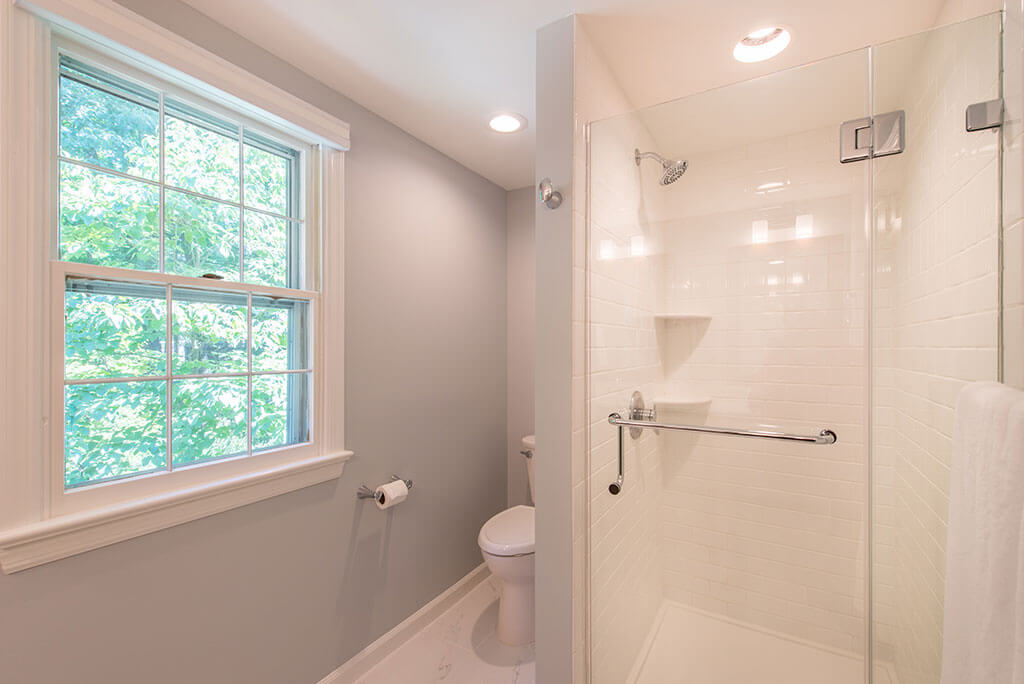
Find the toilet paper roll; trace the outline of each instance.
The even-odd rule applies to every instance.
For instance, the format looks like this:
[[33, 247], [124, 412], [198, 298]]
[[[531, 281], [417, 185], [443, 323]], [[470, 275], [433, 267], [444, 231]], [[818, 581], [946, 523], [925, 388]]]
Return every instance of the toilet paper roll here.
[[396, 480], [377, 487], [375, 491], [376, 505], [382, 510], [387, 509], [400, 503], [405, 500], [408, 495], [409, 490], [404, 481], [400, 480]]

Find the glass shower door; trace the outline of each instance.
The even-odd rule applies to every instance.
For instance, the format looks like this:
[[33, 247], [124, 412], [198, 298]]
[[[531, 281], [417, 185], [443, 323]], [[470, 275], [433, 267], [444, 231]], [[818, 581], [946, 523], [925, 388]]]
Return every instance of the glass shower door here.
[[[588, 235], [588, 472], [589, 674], [593, 684], [735, 683], [938, 684], [942, 669], [954, 410], [957, 394], [968, 381], [1002, 379], [1001, 357], [1020, 365], [1019, 346], [1005, 344], [1003, 300], [1020, 293], [1001, 289], [1001, 196], [1003, 135], [999, 128], [968, 131], [965, 108], [1001, 97], [1002, 17], [999, 13], [591, 124]], [[739, 436], [745, 430], [812, 436], [834, 430], [835, 444]], [[621, 431], [611, 413], [628, 422]]]
[[[866, 218], [870, 211], [870, 163], [840, 164], [840, 122], [869, 116], [868, 50], [863, 50], [591, 124], [588, 312], [591, 487], [589, 491], [590, 673], [593, 684], [696, 682], [863, 683], [865, 648], [868, 375], [866, 315]], [[618, 495], [608, 488], [619, 476], [619, 436], [608, 414], [628, 415], [634, 392], [641, 393], [646, 411], [632, 414], [662, 423], [815, 436], [829, 428], [839, 439], [832, 444], [665, 430], [623, 431], [623, 478]]]
[[1000, 339], [1000, 128], [968, 131], [964, 123], [967, 106], [1001, 97], [1001, 18], [998, 13], [884, 44], [873, 49], [874, 112], [905, 111], [908, 144], [905, 153], [873, 160], [873, 326], [874, 340], [872, 582], [873, 649], [876, 684], [939, 684], [942, 664], [947, 529], [951, 480], [953, 414], [958, 391], [970, 381], [999, 379]]

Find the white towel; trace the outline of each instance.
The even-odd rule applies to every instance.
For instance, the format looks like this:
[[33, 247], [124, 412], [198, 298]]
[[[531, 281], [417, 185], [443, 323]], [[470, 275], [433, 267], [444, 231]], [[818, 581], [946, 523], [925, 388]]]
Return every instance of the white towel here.
[[969, 384], [960, 392], [957, 405], [952, 457], [946, 575], [942, 684], [1024, 684], [1024, 393], [994, 382]]

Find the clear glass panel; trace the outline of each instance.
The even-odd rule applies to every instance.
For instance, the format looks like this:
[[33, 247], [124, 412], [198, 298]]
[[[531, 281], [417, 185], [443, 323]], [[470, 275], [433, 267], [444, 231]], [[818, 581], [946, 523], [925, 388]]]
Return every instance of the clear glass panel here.
[[253, 296], [253, 371], [299, 370], [309, 368], [307, 331], [308, 325], [308, 302], [298, 300]]
[[[176, 467], [309, 441], [310, 389], [308, 327], [309, 302], [258, 296], [250, 312], [249, 295], [175, 286], [169, 312], [166, 286], [71, 278], [65, 284], [65, 348], [67, 486], [72, 487], [166, 468], [168, 407], [171, 411], [171, 462]], [[240, 146], [241, 126], [172, 99], [163, 100], [163, 179], [168, 186], [161, 189], [160, 93], [62, 54], [59, 59], [59, 145], [60, 163], [59, 196], [60, 259], [106, 266], [236, 281], [242, 277], [243, 181], [246, 198], [244, 265], [247, 282], [286, 287], [301, 287], [300, 152], [247, 130]], [[136, 379], [172, 374], [169, 407], [167, 382]], [[243, 375], [239, 377], [180, 377], [218, 374]], [[252, 377], [251, 370], [274, 373]]]
[[210, 291], [172, 288], [173, 322], [173, 371], [175, 375], [188, 375], [214, 373], [248, 372], [248, 304], [246, 295]]
[[165, 182], [176, 187], [233, 202], [240, 203], [239, 168], [240, 159], [238, 127], [182, 104], [168, 101], [165, 105]]
[[100, 84], [79, 73], [64, 70], [69, 75], [62, 75], [59, 82], [60, 155], [154, 181], [159, 179], [159, 117], [156, 98], [152, 95], [149, 102], [136, 96], [130, 97], [111, 83]]
[[[952, 435], [957, 396], [968, 381], [997, 380], [999, 344], [1000, 130], [965, 131], [965, 110], [968, 105], [1000, 97], [1001, 16], [996, 14], [884, 44], [873, 50], [875, 113], [905, 110], [907, 126], [906, 152], [873, 160], [874, 317], [874, 419], [873, 630], [876, 682], [891, 674], [901, 684], [938, 684], [940, 680], [961, 681], [956, 672], [942, 676], [943, 636], [943, 597], [951, 592], [973, 592], [970, 587], [946, 585], [946, 543], [955, 456]], [[947, 635], [959, 643], [967, 635]]]
[[59, 203], [60, 258], [64, 260], [113, 267], [155, 271], [159, 269], [159, 191], [156, 186], [97, 171], [73, 163], [61, 162], [60, 167]]
[[166, 381], [140, 382], [73, 385], [65, 387], [65, 486], [69, 488], [164, 469], [166, 465]]
[[245, 185], [245, 205], [287, 216], [295, 213], [292, 206], [293, 188], [293, 169], [296, 161], [294, 156], [270, 151], [266, 147], [255, 144], [249, 144], [248, 140], [251, 136], [246, 134], [247, 142], [244, 149]]
[[245, 278], [246, 282], [282, 287], [298, 287], [297, 268], [292, 266], [293, 251], [289, 246], [298, 242], [298, 223], [251, 211], [245, 211]]
[[79, 279], [68, 279], [65, 286], [65, 379], [161, 376], [166, 373], [166, 289], [158, 286]]
[[246, 423], [247, 389], [247, 378], [236, 378], [185, 379], [173, 381], [173, 427], [172, 432], [173, 466], [177, 467], [204, 461], [247, 453], [248, 448]]
[[[966, 106], [1000, 97], [1001, 17], [995, 14], [871, 48], [873, 92], [868, 93], [868, 52], [862, 51], [592, 124], [589, 155], [589, 472], [591, 678], [594, 683], [678, 681], [681, 671], [697, 682], [806, 681], [938, 684], [943, 671], [943, 598], [974, 589], [956, 581], [946, 562], [951, 489], [959, 476], [952, 434], [957, 395], [968, 382], [999, 379], [1000, 319], [1000, 240], [1014, 235], [1012, 225], [1000, 236], [1000, 208], [1020, 203], [1000, 196], [1000, 152], [1014, 151], [998, 131], [965, 131]], [[689, 432], [625, 433], [625, 480], [617, 497], [607, 490], [617, 473], [618, 441], [608, 413], [626, 413], [632, 391], [640, 389], [660, 422], [811, 434], [826, 426], [839, 434], [836, 445], [814, 446]], [[869, 100], [876, 116], [901, 109], [907, 118], [904, 153], [839, 165], [839, 123], [866, 116]], [[685, 174], [664, 186], [665, 166], [650, 156], [634, 162], [633, 149], [689, 161]], [[871, 567], [866, 552], [866, 511], [871, 510]], [[868, 626], [874, 662], [864, 663]], [[873, 600], [866, 626], [865, 603], [869, 586]], [[1020, 94], [1007, 109], [1020, 112]]]
[[252, 439], [254, 450], [262, 450], [310, 441], [308, 413], [310, 374], [301, 373], [295, 374], [265, 375], [254, 376], [252, 383], [253, 414]]
[[1013, 387], [1024, 388], [1024, 138], [1021, 134], [1024, 129], [1024, 3], [1009, 3], [1005, 3], [1002, 49], [1003, 77], [1004, 121], [1001, 134], [1002, 142], [1002, 250], [1003, 264], [1002, 299], [1002, 340], [1003, 382]]
[[227, 280], [238, 281], [240, 260], [239, 249], [239, 209], [233, 206], [173, 191], [168, 189], [165, 194], [165, 267], [167, 272], [190, 276], [201, 276], [212, 273]]
[[[865, 667], [866, 445], [865, 217], [869, 208], [868, 165], [839, 163], [839, 124], [868, 114], [868, 52], [863, 50], [591, 124], [589, 154], [589, 543], [591, 680], [594, 684], [655, 683], [682, 681], [746, 684], [753, 681], [863, 684]], [[646, 429], [636, 438], [624, 431], [624, 481], [619, 495], [609, 492], [618, 470], [618, 432], [607, 420], [612, 411], [627, 415], [631, 396], [638, 389], [660, 422], [813, 435], [828, 427], [839, 435], [834, 445]], [[689, 162], [684, 175], [665, 176], [678, 159]], [[618, 98], [610, 91], [587, 93], [584, 100]], [[661, 154], [666, 164], [651, 156], [635, 160], [634, 150]]]

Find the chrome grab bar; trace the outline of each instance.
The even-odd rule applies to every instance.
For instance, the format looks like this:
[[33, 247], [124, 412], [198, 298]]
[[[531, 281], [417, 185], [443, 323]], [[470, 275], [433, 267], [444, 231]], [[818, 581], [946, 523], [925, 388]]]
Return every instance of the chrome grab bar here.
[[616, 495], [621, 492], [624, 479], [624, 453], [623, 428], [646, 428], [693, 432], [790, 441], [812, 444], [827, 445], [837, 443], [837, 434], [830, 429], [823, 429], [816, 435], [803, 435], [761, 430], [746, 430], [696, 425], [674, 424], [643, 420], [623, 419], [619, 413], [613, 413], [608, 416], [608, 422], [618, 428], [619, 451], [618, 456], [618, 476], [616, 482], [609, 486], [610, 493]]
[[818, 435], [802, 435], [770, 431], [746, 430], [705, 426], [661, 423], [656, 421], [647, 421], [622, 419], [618, 413], [611, 413], [608, 419], [610, 424], [620, 426], [697, 432], [772, 439], [818, 444], [834, 444], [837, 440], [836, 433], [829, 429], [822, 429]]

